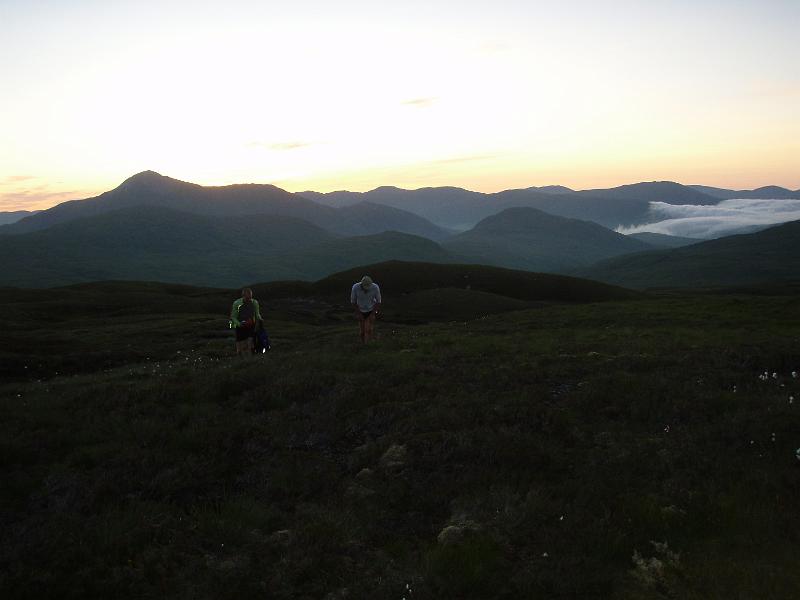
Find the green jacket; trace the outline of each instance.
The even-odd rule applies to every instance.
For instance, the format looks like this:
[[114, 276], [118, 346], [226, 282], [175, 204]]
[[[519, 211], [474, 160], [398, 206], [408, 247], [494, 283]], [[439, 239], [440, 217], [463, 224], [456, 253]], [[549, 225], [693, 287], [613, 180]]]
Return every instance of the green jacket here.
[[[244, 298], [239, 298], [233, 303], [230, 316], [230, 328], [237, 328], [241, 326], [241, 323], [238, 317], [240, 308], [244, 302]], [[254, 311], [254, 317], [256, 321], [262, 320], [259, 304], [257, 300], [253, 299], [252, 300]]]

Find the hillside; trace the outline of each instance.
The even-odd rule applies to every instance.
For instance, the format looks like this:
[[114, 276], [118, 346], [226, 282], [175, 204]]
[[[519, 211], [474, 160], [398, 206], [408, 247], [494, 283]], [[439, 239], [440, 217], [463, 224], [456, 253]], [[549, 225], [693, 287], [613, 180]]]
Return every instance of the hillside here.
[[460, 234], [444, 242], [444, 248], [463, 261], [536, 271], [562, 271], [593, 263], [603, 258], [650, 249], [651, 245], [622, 235], [594, 223], [555, 216], [532, 208], [510, 208], [483, 220], [470, 231]]
[[620, 199], [633, 199], [646, 202], [663, 202], [675, 205], [712, 205], [717, 203], [718, 199], [691, 187], [668, 181], [661, 181], [657, 182], [646, 182], [631, 184], [605, 189], [594, 189], [582, 191], [578, 194], [594, 197]]
[[339, 208], [336, 215], [340, 222], [338, 230], [345, 231], [350, 235], [362, 235], [370, 233], [380, 233], [386, 231], [393, 231], [405, 233], [427, 238], [436, 241], [442, 240], [450, 236], [450, 232], [438, 227], [426, 219], [408, 211], [365, 201]]
[[651, 232], [643, 232], [639, 233], [628, 234], [628, 237], [636, 239], [657, 248], [675, 248], [695, 244], [704, 241], [696, 238], [692, 238], [676, 236]]
[[[798, 598], [800, 589], [797, 567], [796, 449], [798, 380], [790, 374], [800, 369], [795, 296], [669, 295], [599, 303], [549, 302], [514, 311], [512, 300], [458, 286], [398, 294], [389, 273], [450, 284], [459, 277], [458, 267], [386, 265], [381, 278], [387, 307], [410, 298], [404, 323], [382, 315], [377, 344], [361, 347], [347, 302], [335, 307], [316, 294], [275, 299], [262, 295], [273, 348], [265, 357], [234, 359], [226, 314], [237, 291], [129, 282], [87, 284], [54, 290], [0, 290], [0, 478], [0, 590], [4, 599], [272, 598], [506, 600], [521, 598]], [[425, 322], [427, 313], [451, 302], [456, 315], [474, 305], [503, 307], [503, 313]], [[519, 290], [518, 280], [488, 268], [498, 289]], [[331, 278], [346, 284], [375, 265]]]
[[397, 232], [386, 232], [368, 236], [356, 236], [326, 241], [276, 258], [279, 264], [293, 265], [305, 280], [318, 279], [335, 272], [361, 265], [392, 260], [430, 262], [453, 262], [453, 257], [438, 244], [425, 238]]
[[21, 210], [17, 211], [10, 211], [0, 212], [0, 225], [5, 225], [14, 223], [22, 219], [34, 214], [39, 211], [32, 211]]
[[271, 185], [243, 184], [218, 187], [206, 187], [173, 179], [151, 171], [147, 171], [133, 176], [114, 189], [94, 198], [65, 202], [9, 225], [0, 227], [0, 234], [19, 234], [42, 230], [58, 224], [108, 213], [119, 209], [152, 206], [212, 217], [231, 217], [249, 215], [270, 215], [302, 219], [337, 234], [344, 235], [363, 235], [391, 230], [420, 235], [430, 235], [436, 240], [446, 235], [442, 230], [418, 216], [395, 209], [370, 205], [354, 206], [341, 211], [314, 202]]
[[353, 238], [341, 238], [305, 221], [288, 217], [261, 215], [210, 217], [151, 206], [129, 208], [60, 224], [38, 232], [0, 237], [0, 260], [4, 265], [0, 278], [0, 285], [36, 287], [45, 287], [82, 282], [118, 279], [159, 281], [202, 285], [235, 286], [244, 282], [295, 279], [312, 280], [354, 265], [389, 259], [445, 261], [450, 257], [436, 243], [424, 238], [394, 232]]
[[635, 288], [666, 287], [698, 287], [743, 285], [772, 282], [800, 280], [800, 221], [795, 221], [750, 234], [730, 236], [676, 249], [654, 251], [611, 259], [574, 272], [581, 276]]
[[344, 206], [360, 202], [368, 202], [392, 207], [415, 213], [442, 227], [457, 230], [467, 229], [486, 216], [496, 212], [488, 202], [485, 194], [454, 187], [421, 188], [416, 190], [409, 190], [388, 186], [384, 186], [362, 193], [343, 191], [322, 194], [314, 192], [305, 192], [300, 194], [322, 204], [333, 206]]

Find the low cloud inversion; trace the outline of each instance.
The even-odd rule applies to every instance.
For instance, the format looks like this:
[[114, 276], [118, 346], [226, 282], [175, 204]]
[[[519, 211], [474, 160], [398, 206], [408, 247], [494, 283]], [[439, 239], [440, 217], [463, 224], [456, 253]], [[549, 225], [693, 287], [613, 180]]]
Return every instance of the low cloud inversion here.
[[707, 239], [725, 236], [746, 228], [768, 226], [796, 220], [800, 220], [800, 199], [729, 199], [712, 206], [696, 205], [673, 205], [661, 202], [650, 202], [650, 209], [655, 221], [644, 225], [617, 229], [621, 233], [626, 234], [644, 232], [651, 232], [677, 236]]

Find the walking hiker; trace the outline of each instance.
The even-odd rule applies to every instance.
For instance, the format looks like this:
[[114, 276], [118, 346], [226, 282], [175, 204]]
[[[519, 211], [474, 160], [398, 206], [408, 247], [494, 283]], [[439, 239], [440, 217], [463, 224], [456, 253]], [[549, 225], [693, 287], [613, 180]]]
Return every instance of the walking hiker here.
[[373, 336], [375, 321], [382, 302], [380, 289], [378, 285], [374, 283], [370, 277], [365, 275], [360, 282], [355, 283], [352, 287], [350, 300], [355, 312], [356, 317], [359, 321], [360, 333], [360, 338], [363, 343], [368, 343]]
[[259, 323], [263, 323], [258, 301], [253, 298], [253, 292], [249, 287], [242, 289], [242, 297], [233, 302], [230, 317], [230, 327], [235, 330], [236, 340], [236, 354], [242, 356], [247, 356], [253, 352], [256, 328]]

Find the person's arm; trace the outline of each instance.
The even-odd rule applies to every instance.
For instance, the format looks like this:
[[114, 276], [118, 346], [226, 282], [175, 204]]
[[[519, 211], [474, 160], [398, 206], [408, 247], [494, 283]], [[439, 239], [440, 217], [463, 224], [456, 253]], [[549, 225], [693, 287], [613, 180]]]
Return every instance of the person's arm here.
[[252, 301], [254, 305], [254, 318], [256, 323], [263, 320], [260, 310], [260, 306], [257, 300], [253, 299]]
[[376, 289], [376, 293], [375, 298], [374, 309], [376, 316], [381, 308], [382, 302], [382, 298], [379, 286], [378, 287], [375, 283]]
[[238, 315], [240, 304], [239, 299], [233, 303], [233, 305], [231, 310], [230, 319], [233, 328], [237, 328], [241, 327], [241, 323], [238, 319]]
[[351, 289], [350, 301], [354, 311], [357, 316], [359, 312], [356, 295], [356, 286], [353, 286]]

